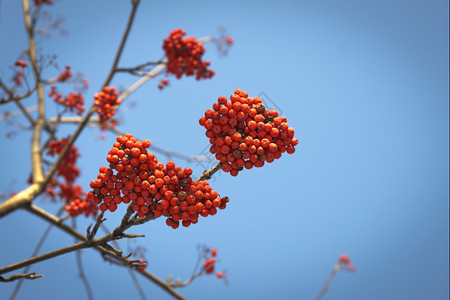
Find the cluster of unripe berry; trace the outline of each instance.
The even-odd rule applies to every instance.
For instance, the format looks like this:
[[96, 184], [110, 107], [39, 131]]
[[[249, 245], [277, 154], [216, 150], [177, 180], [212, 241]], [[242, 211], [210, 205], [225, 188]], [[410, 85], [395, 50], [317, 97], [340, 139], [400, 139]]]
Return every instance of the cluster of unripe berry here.
[[110, 119], [115, 113], [116, 106], [121, 105], [121, 99], [118, 98], [118, 93], [112, 85], [111, 87], [104, 87], [102, 91], [99, 92], [94, 95], [94, 104], [97, 108], [97, 112], [99, 116], [102, 123]]
[[220, 198], [217, 192], [211, 189], [207, 181], [194, 181], [191, 177], [193, 171], [189, 168], [182, 169], [170, 161], [165, 164], [159, 162], [155, 155], [147, 150], [150, 145], [149, 140], [139, 141], [130, 134], [124, 136], [119, 136], [107, 156], [109, 167], [101, 166], [96, 180], [91, 181], [90, 186], [93, 190], [88, 193], [87, 198], [97, 204], [102, 211], [115, 211], [120, 203], [132, 203], [132, 207], [139, 218], [153, 219], [162, 216], [167, 217], [166, 224], [175, 229], [179, 227], [180, 221], [184, 227], [197, 223], [200, 215], [204, 217], [216, 214], [218, 209], [224, 209], [228, 201], [227, 197]]
[[295, 153], [295, 147], [298, 143], [298, 139], [294, 137], [294, 129], [288, 126], [286, 117], [280, 117], [278, 111], [266, 109], [260, 98], [256, 97], [252, 98], [248, 96], [247, 92], [238, 89], [230, 97], [230, 101], [224, 96], [219, 97], [217, 102], [213, 103], [213, 109], [206, 110], [205, 115], [200, 118], [199, 122], [206, 130], [206, 135], [210, 140], [211, 145], [210, 152], [215, 155], [216, 159], [222, 162], [222, 170], [229, 173], [233, 176], [237, 176], [240, 171], [244, 168], [249, 169], [253, 167], [262, 167], [266, 162], [270, 163], [281, 157], [282, 153], [286, 152], [290, 154]]
[[167, 72], [175, 75], [179, 79], [182, 75], [191, 76], [195, 75], [197, 80], [210, 78], [214, 75], [214, 71], [208, 69], [210, 62], [202, 60], [202, 56], [205, 52], [205, 47], [194, 37], [182, 37], [187, 33], [181, 29], [174, 29], [164, 41], [163, 46], [167, 60]]
[[76, 108], [76, 112], [78, 115], [82, 115], [85, 109], [84, 108], [84, 99], [81, 93], [76, 93], [70, 92], [68, 96], [64, 97], [63, 97], [61, 93], [57, 91], [56, 85], [52, 85], [51, 90], [48, 95], [53, 98], [56, 103], [66, 106], [72, 113]]

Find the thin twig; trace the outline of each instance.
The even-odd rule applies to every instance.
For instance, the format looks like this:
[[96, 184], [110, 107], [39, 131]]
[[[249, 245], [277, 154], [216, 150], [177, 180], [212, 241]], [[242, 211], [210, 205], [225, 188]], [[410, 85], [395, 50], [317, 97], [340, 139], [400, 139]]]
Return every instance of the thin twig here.
[[12, 276], [8, 277], [5, 278], [5, 277], [0, 276], [0, 282], [8, 282], [13, 281], [19, 279], [31, 279], [31, 280], [43, 277], [43, 275], [35, 275], [35, 272], [31, 273], [25, 274], [16, 274]]
[[[50, 223], [47, 228], [44, 232], [41, 238], [35, 248], [31, 256], [32, 257], [36, 256], [38, 253], [49, 234], [54, 224]], [[21, 278], [17, 283], [15, 288], [12, 294], [11, 295], [9, 300], [13, 300], [16, 296], [23, 282], [24, 278]], [[57, 212], [56, 216], [59, 217], [63, 212], [64, 211], [64, 207], [63, 207]], [[28, 273], [29, 269], [30, 269], [31, 265], [24, 267], [23, 273]]]
[[143, 290], [135, 274], [136, 271], [129, 269], [128, 271], [133, 282], [142, 300], [146, 300], [147, 299]]
[[[136, 270], [128, 269], [131, 278], [142, 300], [146, 300], [146, 297], [144, 292], [135, 274]], [[102, 222], [101, 227], [101, 229], [106, 233], [110, 232], [110, 231]], [[119, 247], [119, 243], [116, 241], [112, 241], [114, 244], [116, 248], [120, 249]], [[115, 264], [119, 264], [115, 261], [113, 261], [107, 258], [108, 257], [103, 257], [106, 259]]]
[[316, 296], [315, 300], [320, 300], [327, 291], [329, 289], [330, 283], [334, 276], [341, 268], [342, 267], [338, 264], [334, 266], [329, 275], [326, 281], [318, 295], [319, 296]]
[[6, 98], [0, 99], [0, 105], [8, 103], [12, 101], [19, 101], [28, 97], [35, 91], [37, 87], [30, 89], [24, 94], [15, 96], [14, 93], [15, 89], [8, 89], [4, 83], [3, 83], [0, 78], [0, 87], [8, 94], [8, 98]]
[[[92, 290], [88, 280], [85, 274], [84, 268], [82, 262], [82, 258], [81, 256], [82, 250], [78, 250], [77, 252], [76, 250], [76, 259], [79, 272], [79, 276], [82, 281], [87, 293], [88, 298], [89, 300], [93, 300], [94, 299]], [[72, 224], [74, 229], [76, 229], [76, 219], [72, 217]], [[77, 241], [76, 237], [75, 239], [75, 243]]]
[[128, 21], [126, 28], [119, 46], [119, 48], [116, 54], [113, 64], [105, 82], [102, 87], [108, 86], [112, 79], [116, 71], [117, 66], [124, 48], [127, 39], [134, 20], [136, 11], [138, 6], [140, 2], [140, 0], [132, 0], [132, 8]]
[[[27, 210], [34, 214], [51, 223], [62, 230], [78, 239], [83, 241], [87, 239], [85, 235], [60, 222], [60, 219], [34, 205], [29, 205], [31, 206], [27, 206]], [[139, 273], [163, 289], [177, 299], [181, 300], [186, 299], [162, 280], [153, 274], [148, 271], [139, 272]], [[93, 248], [105, 255], [109, 255], [110, 256], [118, 261], [122, 262], [123, 266], [131, 267], [135, 268], [134, 265], [134, 261], [123, 257], [118, 256], [113, 252], [106, 249], [100, 245], [94, 245]]]
[[[0, 122], [1, 122], [6, 119], [18, 116], [23, 114], [23, 111], [21, 110], [17, 110], [19, 111], [7, 112], [3, 113], [3, 115], [0, 115]], [[38, 108], [38, 106], [36, 105], [32, 105], [34, 106], [31, 106], [24, 109], [29, 113], [37, 110]]]

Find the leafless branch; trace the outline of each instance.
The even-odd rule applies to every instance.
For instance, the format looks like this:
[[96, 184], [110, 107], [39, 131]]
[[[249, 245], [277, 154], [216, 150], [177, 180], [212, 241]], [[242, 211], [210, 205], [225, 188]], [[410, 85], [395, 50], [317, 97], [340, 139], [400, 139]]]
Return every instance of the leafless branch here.
[[218, 162], [214, 167], [207, 171], [208, 170], [204, 170], [204, 171], [200, 177], [199, 177], [198, 181], [205, 180], [209, 180], [212, 176], [215, 173], [220, 170], [222, 166], [222, 162]]
[[4, 277], [0, 276], [0, 282], [10, 282], [19, 279], [31, 279], [31, 280], [43, 277], [43, 275], [36, 275], [34, 271], [33, 273], [21, 274], [16, 274], [9, 277]]
[[326, 281], [318, 295], [316, 296], [315, 300], [320, 300], [327, 291], [329, 289], [330, 283], [333, 278], [337, 272], [341, 269], [341, 265], [339, 264], [338, 264], [334, 266], [329, 275]]

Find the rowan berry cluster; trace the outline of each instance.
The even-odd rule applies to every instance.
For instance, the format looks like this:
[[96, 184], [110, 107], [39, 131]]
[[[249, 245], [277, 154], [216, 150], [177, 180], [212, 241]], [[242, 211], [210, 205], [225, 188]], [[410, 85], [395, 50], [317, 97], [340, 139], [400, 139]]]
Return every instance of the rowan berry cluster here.
[[166, 79], [160, 80], [162, 81], [158, 84], [158, 88], [162, 90], [165, 86], [167, 86], [169, 82], [168, 79], [164, 78]]
[[66, 203], [65, 209], [71, 217], [76, 217], [79, 215], [84, 213], [86, 217], [92, 213], [95, 217], [98, 211], [98, 207], [91, 201], [86, 198], [86, 193], [83, 193], [81, 185], [76, 185], [60, 183], [58, 181], [58, 185], [60, 189], [59, 195], [61, 199], [65, 199]]
[[63, 97], [61, 93], [57, 91], [56, 85], [52, 85], [51, 90], [48, 95], [53, 98], [56, 103], [66, 106], [71, 112], [73, 112], [75, 108], [78, 115], [82, 115], [85, 109], [84, 108], [84, 99], [81, 93], [74, 93], [70, 92], [68, 96], [64, 97]]
[[[215, 271], [215, 266], [217, 253], [217, 249], [215, 248], [211, 248], [213, 249], [205, 249], [207, 250], [205, 254], [205, 260], [202, 265], [202, 268], [205, 274], [213, 274]], [[226, 273], [224, 272], [217, 272], [216, 275], [219, 278], [225, 278]]]
[[[53, 200], [54, 200], [58, 194], [60, 199], [64, 199], [66, 204], [65, 209], [73, 218], [84, 213], [87, 218], [90, 214], [97, 215], [98, 208], [91, 200], [87, 199], [86, 194], [82, 190], [82, 186], [73, 184], [75, 180], [79, 175], [80, 171], [76, 165], [76, 161], [80, 155], [78, 152], [77, 147], [71, 146], [62, 163], [60, 164], [57, 175], [63, 177], [66, 183], [61, 182], [54, 178], [51, 179], [45, 191]], [[68, 141], [68, 137], [64, 139], [52, 141], [48, 145], [48, 150], [45, 154], [52, 156], [60, 154], [62, 150]], [[56, 188], [59, 188], [59, 193], [57, 193]], [[31, 177], [29, 180], [31, 184]]]
[[118, 93], [112, 85], [111, 87], [104, 87], [102, 91], [99, 92], [94, 95], [94, 105], [98, 107], [97, 112], [99, 116], [102, 123], [110, 119], [115, 113], [116, 106], [121, 105], [121, 99], [118, 98]]
[[198, 222], [199, 215], [204, 217], [217, 214], [217, 208], [224, 209], [228, 201], [227, 197], [220, 198], [217, 192], [211, 189], [207, 181], [195, 181], [191, 179], [192, 169], [177, 167], [174, 162], [160, 163], [154, 154], [146, 150], [150, 145], [149, 140], [138, 141], [130, 134], [118, 137], [112, 148], [108, 153], [107, 160], [110, 164], [109, 167], [101, 166], [96, 180], [91, 181], [90, 186], [93, 190], [88, 193], [88, 198], [98, 205], [101, 211], [109, 210], [112, 212], [116, 210], [118, 204], [123, 203], [127, 204], [131, 202], [134, 210], [139, 218], [153, 219], [162, 216], [167, 217], [166, 224], [175, 229], [179, 227], [180, 221], [185, 228]]
[[62, 71], [58, 77], [57, 80], [62, 82], [66, 81], [73, 76], [70, 70], [71, 67], [68, 65], [64, 68], [66, 69]]
[[25, 61], [21, 61], [17, 60], [15, 62], [15, 66], [17, 66], [23, 68], [27, 67], [27, 63]]
[[340, 256], [339, 255], [338, 261], [339, 265], [347, 267], [346, 268], [346, 270], [351, 271], [356, 271], [356, 267], [353, 265], [352, 264], [351, 260], [348, 254], [344, 254]]
[[172, 31], [164, 41], [163, 46], [167, 60], [167, 72], [175, 75], [179, 79], [182, 75], [191, 76], [195, 75], [197, 80], [210, 78], [214, 75], [214, 71], [208, 69], [210, 62], [208, 61], [202, 61], [202, 56], [205, 52], [205, 47], [194, 37], [183, 37], [187, 33], [180, 28]]
[[231, 102], [224, 96], [219, 97], [217, 102], [213, 103], [213, 109], [206, 110], [205, 115], [200, 118], [199, 122], [206, 130], [206, 135], [210, 140], [211, 145], [210, 152], [215, 155], [216, 159], [222, 162], [222, 171], [229, 172], [232, 176], [236, 176], [243, 168], [250, 169], [254, 167], [262, 167], [266, 162], [270, 163], [281, 157], [282, 153], [286, 152], [289, 154], [295, 153], [295, 147], [298, 143], [298, 139], [294, 137], [294, 129], [288, 126], [287, 122], [287, 118], [279, 116], [278, 111], [266, 109], [260, 98], [256, 97], [252, 98], [248, 96], [247, 92], [238, 89], [230, 97]]
[[146, 260], [141, 259], [140, 261], [139, 259], [139, 263], [141, 264], [137, 269], [138, 271], [142, 273], [143, 272], [144, 272], [147, 267], [147, 263], [148, 264]]
[[12, 79], [15, 83], [17, 86], [21, 86], [23, 82], [24, 70], [23, 70], [26, 66], [27, 68], [27, 63], [24, 61], [15, 60], [15, 66], [20, 68], [19, 71], [18, 69]]
[[[70, 184], [73, 183], [80, 173], [80, 171], [76, 165], [76, 161], [80, 155], [78, 151], [77, 147], [72, 145], [69, 149], [64, 158], [58, 169], [57, 175], [65, 178], [66, 182]], [[46, 154], [52, 156], [59, 154], [67, 143], [70, 138], [66, 138], [52, 141], [48, 144], [48, 149]]]

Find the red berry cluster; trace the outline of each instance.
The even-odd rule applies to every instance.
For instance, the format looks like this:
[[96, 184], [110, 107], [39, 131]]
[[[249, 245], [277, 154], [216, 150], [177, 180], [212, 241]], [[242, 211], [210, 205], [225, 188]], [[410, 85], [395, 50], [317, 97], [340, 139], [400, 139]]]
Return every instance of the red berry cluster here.
[[206, 131], [206, 135], [210, 140], [211, 145], [210, 152], [215, 154], [216, 159], [222, 162], [222, 171], [229, 172], [233, 176], [237, 176], [239, 172], [244, 168], [249, 169], [253, 167], [262, 167], [265, 162], [270, 163], [281, 157], [282, 153], [286, 152], [290, 154], [295, 153], [295, 147], [298, 143], [298, 139], [294, 138], [294, 129], [288, 126], [286, 117], [280, 117], [278, 112], [274, 110], [269, 111], [264, 105], [259, 97], [249, 98], [247, 92], [237, 89], [231, 97], [229, 102], [225, 96], [218, 97], [218, 102], [213, 104], [213, 109], [209, 109], [205, 112], [205, 116], [201, 117], [199, 121], [200, 125], [205, 127]]
[[58, 77], [57, 80], [63, 82], [68, 80], [72, 75], [71, 71], [70, 70], [71, 67], [68, 64]]
[[63, 97], [61, 93], [57, 91], [56, 85], [52, 85], [51, 90], [48, 95], [53, 98], [56, 103], [66, 106], [72, 113], [75, 108], [77, 111], [77, 115], [82, 115], [85, 109], [84, 108], [84, 99], [81, 93], [72, 93], [71, 91], [67, 97]]
[[21, 61], [17, 60], [15, 63], [15, 67], [16, 66], [23, 68], [27, 67], [27, 63], [25, 61]]
[[[77, 147], [72, 145], [69, 150], [66, 154], [62, 162], [59, 167], [57, 175], [64, 177], [67, 183], [73, 183], [80, 173], [80, 171], [76, 165], [76, 161], [80, 155], [78, 151]], [[69, 139], [65, 137], [65, 139], [56, 140], [52, 141], [48, 144], [48, 150], [45, 154], [52, 156], [59, 154], [67, 143]]]
[[16, 73], [13, 78], [12, 78], [15, 83], [17, 86], [21, 86], [23, 82], [24, 70], [23, 70], [26, 66], [27, 68], [27, 63], [25, 61], [21, 61], [17, 60], [14, 65], [22, 69], [20, 69], [16, 71]]
[[159, 162], [153, 153], [146, 150], [150, 145], [149, 140], [138, 141], [130, 134], [118, 137], [112, 148], [108, 153], [107, 160], [110, 164], [109, 168], [101, 166], [96, 180], [91, 181], [90, 187], [94, 190], [88, 193], [88, 198], [94, 201], [102, 211], [115, 211], [120, 203], [133, 203], [132, 207], [139, 218], [146, 217], [150, 219], [166, 216], [166, 224], [175, 229], [179, 227], [179, 221], [182, 221], [182, 225], [187, 227], [198, 222], [199, 215], [204, 217], [217, 214], [217, 208], [224, 209], [228, 201], [227, 197], [220, 198], [217, 192], [211, 189], [208, 182], [204, 181], [197, 182], [191, 179], [192, 169], [177, 167], [174, 162], [170, 161], [165, 164]]
[[110, 119], [115, 113], [116, 106], [121, 105], [121, 100], [117, 98], [118, 93], [112, 85], [111, 87], [103, 87], [103, 91], [99, 92], [94, 95], [94, 105], [98, 107], [96, 112], [99, 114], [100, 120], [102, 123]]
[[344, 254], [340, 256], [339, 256], [338, 260], [339, 264], [345, 266], [347, 270], [352, 271], [356, 271], [356, 267], [353, 265], [352, 264], [351, 260], [348, 254]]
[[92, 201], [87, 199], [86, 194], [87, 193], [83, 193], [81, 185], [74, 185], [70, 184], [58, 183], [60, 190], [59, 196], [66, 200], [66, 204], [65, 209], [71, 217], [76, 217], [79, 215], [84, 213], [87, 218], [91, 213], [96, 217], [98, 211], [98, 207]]
[[[86, 193], [82, 192], [82, 186], [73, 184], [75, 180], [79, 175], [80, 171], [75, 165], [77, 160], [80, 155], [78, 152], [77, 147], [71, 146], [63, 161], [60, 165], [57, 175], [61, 176], [65, 179], [66, 183], [60, 182], [54, 178], [51, 179], [45, 191], [54, 201], [57, 194], [60, 199], [64, 199], [66, 204], [65, 209], [73, 218], [84, 213], [87, 218], [90, 214], [97, 215], [98, 208], [94, 202], [86, 197]], [[59, 154], [67, 143], [69, 138], [65, 139], [57, 140], [53, 141], [48, 144], [48, 150], [45, 154], [52, 156]], [[59, 193], [56, 192], [56, 188], [59, 188]], [[31, 184], [31, 175], [29, 181]]]
[[165, 88], [164, 87], [168, 85], [169, 82], [168, 79], [164, 79], [158, 84], [158, 88], [161, 89]]
[[137, 270], [142, 273], [143, 272], [144, 272], [147, 267], [147, 263], [148, 264], [146, 260], [141, 259], [140, 258], [139, 263], [142, 265], [138, 267]]
[[[217, 256], [217, 250], [216, 248], [212, 248], [211, 250], [204, 254], [206, 259], [203, 263], [202, 266], [202, 268], [206, 275], [207, 274], [213, 274], [215, 271], [215, 265], [216, 261], [217, 261], [215, 257]], [[224, 278], [226, 274], [224, 273], [226, 272], [217, 272], [216, 275], [219, 278]], [[211, 257], [208, 256], [211, 255]]]
[[198, 42], [195, 37], [182, 37], [187, 33], [181, 29], [174, 29], [164, 41], [163, 46], [167, 60], [167, 72], [175, 75], [179, 79], [184, 74], [187, 76], [195, 75], [197, 80], [210, 78], [214, 75], [214, 71], [208, 69], [210, 62], [208, 61], [202, 61], [202, 56], [205, 52], [205, 48], [202, 43]]
[[78, 198], [71, 202], [67, 205], [65, 206], [65, 210], [68, 212], [71, 217], [76, 217], [83, 213], [87, 218], [92, 212], [92, 215], [96, 216], [98, 211], [98, 207], [90, 200], [89, 200], [85, 197], [81, 197], [83, 198]]

